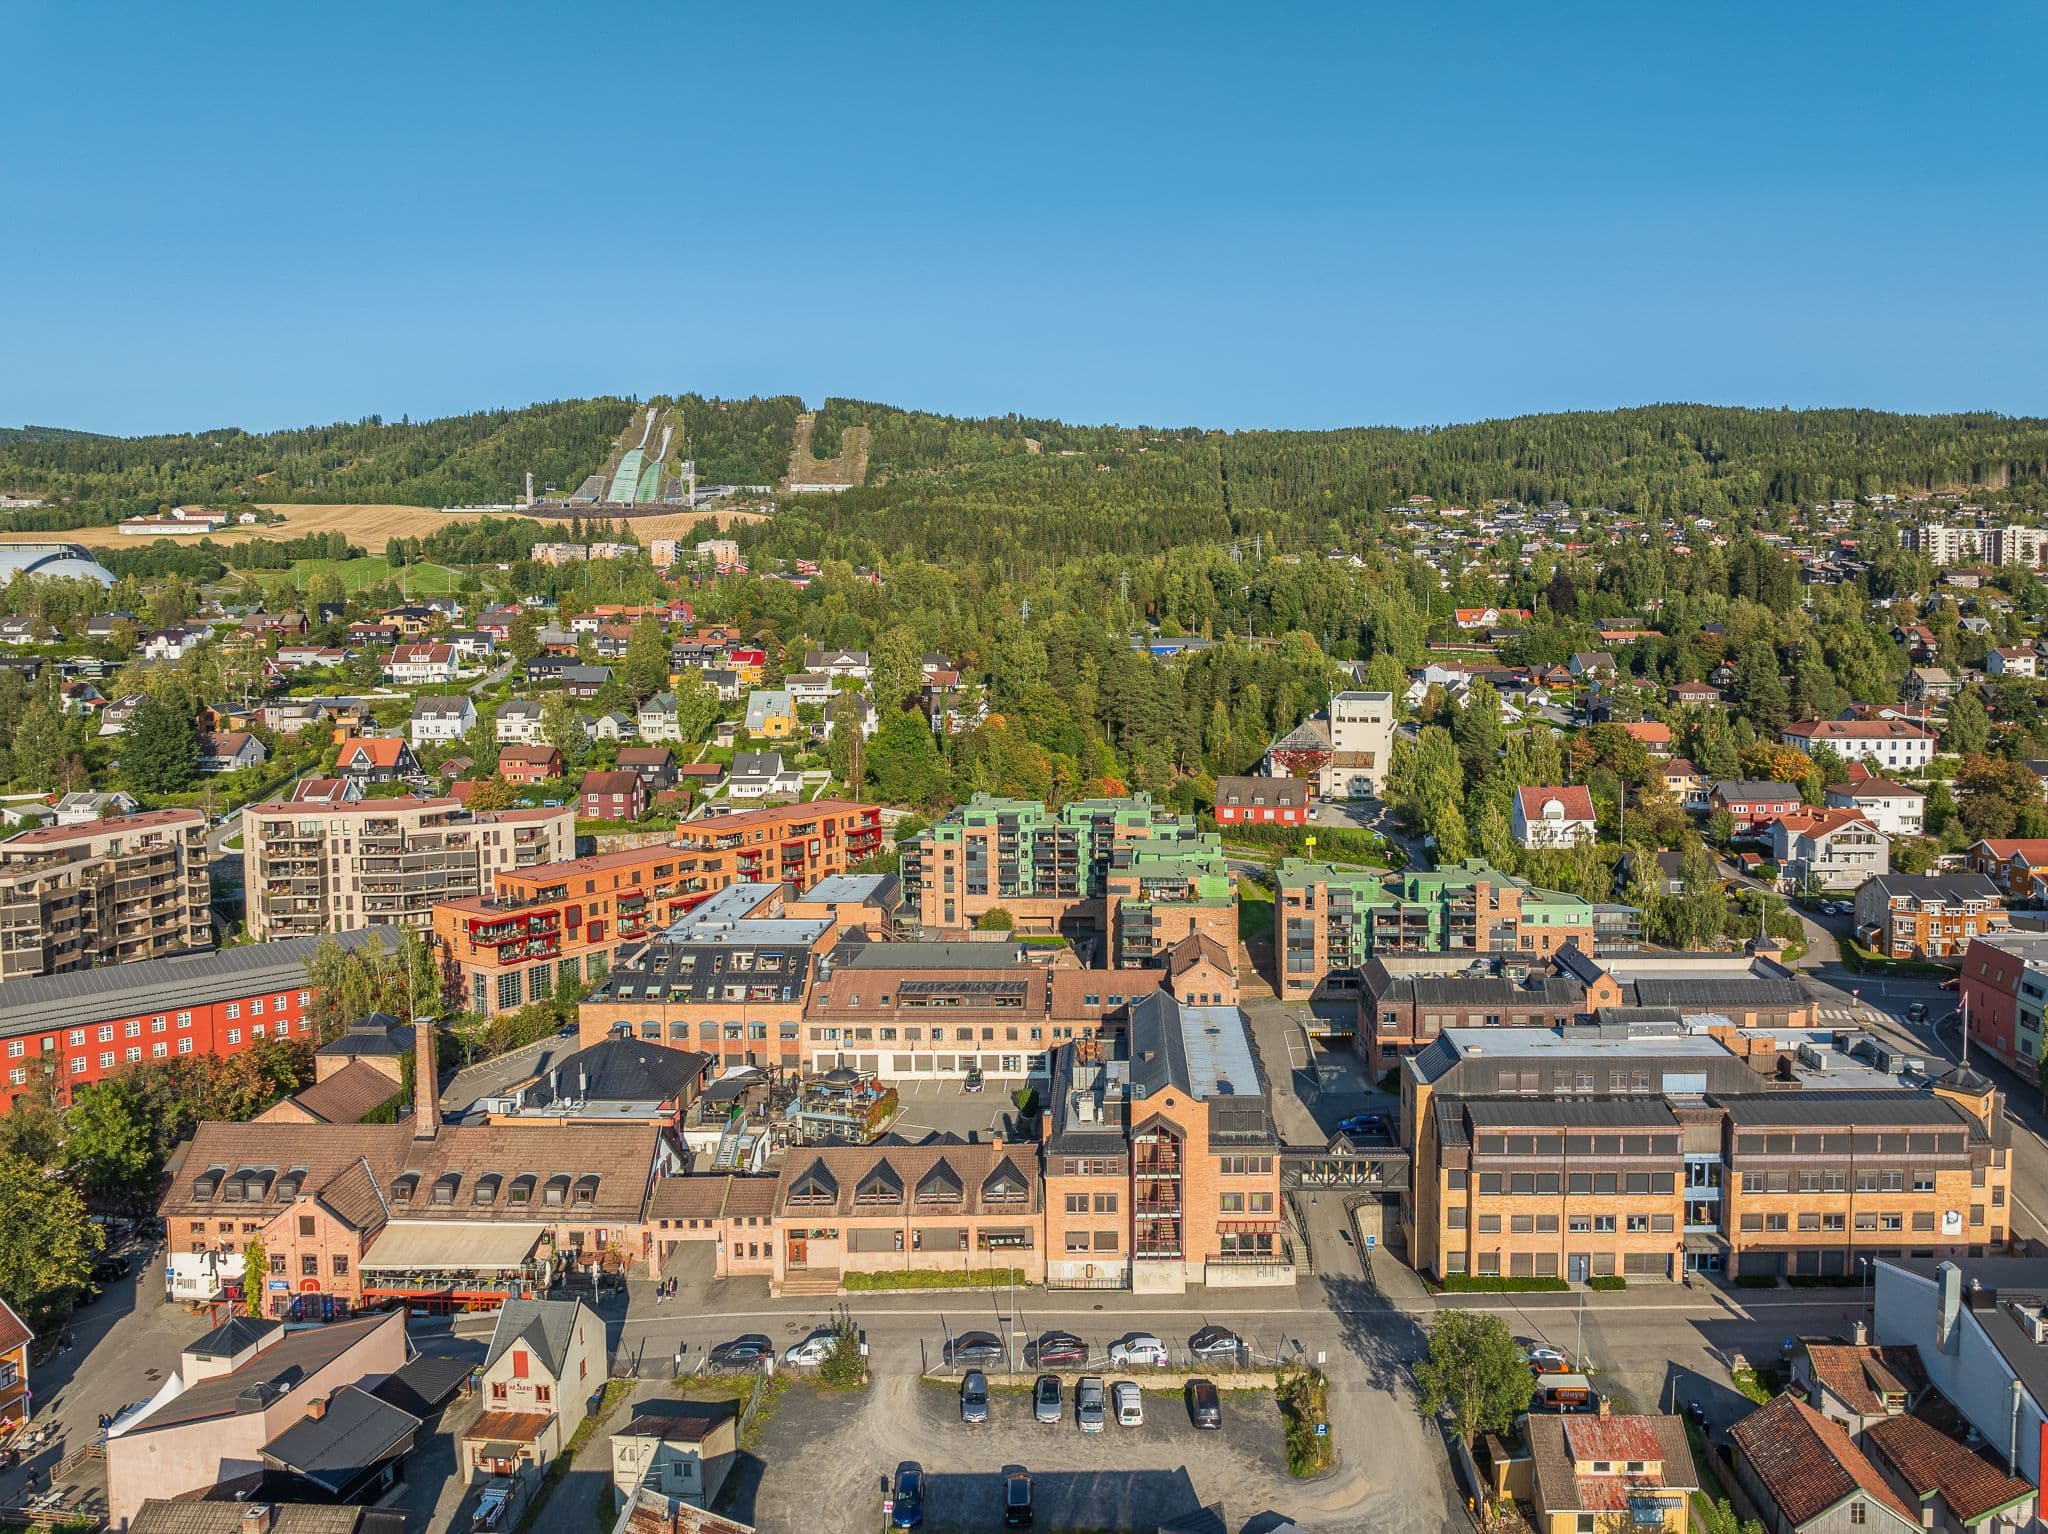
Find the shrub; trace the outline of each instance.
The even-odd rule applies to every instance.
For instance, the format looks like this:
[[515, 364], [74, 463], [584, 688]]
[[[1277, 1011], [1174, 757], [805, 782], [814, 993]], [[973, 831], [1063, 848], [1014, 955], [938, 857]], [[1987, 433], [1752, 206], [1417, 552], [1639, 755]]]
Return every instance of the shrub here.
[[1439, 1287], [1445, 1293], [1501, 1293], [1566, 1292], [1570, 1288], [1565, 1280], [1557, 1278], [1516, 1277], [1466, 1275], [1450, 1275], [1441, 1280]]
[[849, 1272], [842, 1275], [842, 1286], [849, 1292], [910, 1289], [978, 1288], [996, 1288], [1025, 1283], [1022, 1270], [1014, 1267], [1000, 1267], [991, 1269]]
[[1618, 1275], [1594, 1275], [1587, 1280], [1587, 1287], [1592, 1290], [1605, 1292], [1625, 1290], [1627, 1286], [1625, 1278]]
[[[1286, 1365], [1280, 1369], [1274, 1390], [1285, 1427], [1285, 1439], [1290, 1474], [1299, 1477], [1313, 1476], [1327, 1469], [1333, 1460], [1328, 1431], [1327, 1377], [1319, 1370], [1299, 1365]], [[1325, 1436], [1317, 1433], [1318, 1425], [1325, 1429]]]
[[857, 1335], [851, 1327], [844, 1327], [838, 1332], [831, 1350], [819, 1366], [818, 1377], [820, 1384], [833, 1389], [853, 1389], [863, 1387], [867, 1382], [866, 1360], [861, 1354]]
[[1737, 1287], [1751, 1289], [1776, 1288], [1779, 1282], [1774, 1275], [1744, 1274], [1736, 1277], [1733, 1282]]

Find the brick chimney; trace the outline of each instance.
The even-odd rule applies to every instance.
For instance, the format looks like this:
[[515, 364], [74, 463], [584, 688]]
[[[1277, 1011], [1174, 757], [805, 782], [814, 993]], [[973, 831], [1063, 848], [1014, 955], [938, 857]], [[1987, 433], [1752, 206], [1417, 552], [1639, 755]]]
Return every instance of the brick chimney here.
[[327, 1398], [321, 1397], [308, 1401], [305, 1415], [308, 1420], [318, 1421], [324, 1418], [329, 1404]]
[[440, 1126], [438, 1103], [438, 1079], [435, 1064], [434, 1019], [421, 1018], [415, 1020], [414, 1140], [430, 1140], [436, 1137]]
[[274, 1508], [267, 1504], [251, 1504], [244, 1508], [240, 1523], [241, 1534], [269, 1534], [275, 1523]]

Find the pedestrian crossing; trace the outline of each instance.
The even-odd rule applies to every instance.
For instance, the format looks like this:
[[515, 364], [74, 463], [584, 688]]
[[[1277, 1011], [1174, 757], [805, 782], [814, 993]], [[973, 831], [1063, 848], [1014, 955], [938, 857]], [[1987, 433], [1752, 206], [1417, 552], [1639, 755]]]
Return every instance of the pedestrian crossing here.
[[1868, 1010], [1860, 1007], [1824, 1007], [1819, 1010], [1819, 1017], [1824, 1022], [1859, 1023], [1866, 1021], [1868, 1017]]

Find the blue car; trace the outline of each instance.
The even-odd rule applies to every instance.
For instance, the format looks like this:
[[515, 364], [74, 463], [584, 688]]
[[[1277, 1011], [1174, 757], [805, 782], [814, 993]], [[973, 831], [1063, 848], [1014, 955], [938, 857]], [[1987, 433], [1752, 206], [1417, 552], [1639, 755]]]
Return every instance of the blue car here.
[[1339, 1132], [1348, 1136], [1380, 1134], [1384, 1129], [1384, 1120], [1380, 1114], [1365, 1114], [1345, 1118], [1338, 1124]]
[[904, 1461], [897, 1467], [892, 1492], [891, 1527], [899, 1529], [912, 1529], [922, 1527], [922, 1495], [923, 1473], [921, 1465], [914, 1461]]

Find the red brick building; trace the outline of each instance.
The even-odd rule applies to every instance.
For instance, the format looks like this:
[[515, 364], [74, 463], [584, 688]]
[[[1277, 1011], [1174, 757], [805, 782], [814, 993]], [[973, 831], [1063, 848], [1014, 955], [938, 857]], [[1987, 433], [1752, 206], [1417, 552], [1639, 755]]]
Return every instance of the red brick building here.
[[[307, 1031], [311, 996], [305, 968], [321, 938], [303, 937], [197, 956], [147, 961], [8, 983], [0, 1008], [0, 1106], [48, 1082], [60, 1105], [70, 1102], [75, 1092], [145, 1060], [231, 1055], [269, 1037], [297, 1037]], [[377, 940], [395, 951], [399, 937], [393, 928], [373, 928], [335, 934], [346, 948]]]

